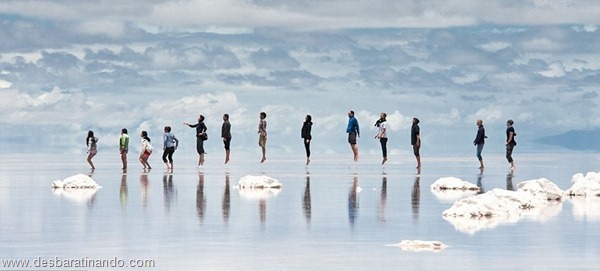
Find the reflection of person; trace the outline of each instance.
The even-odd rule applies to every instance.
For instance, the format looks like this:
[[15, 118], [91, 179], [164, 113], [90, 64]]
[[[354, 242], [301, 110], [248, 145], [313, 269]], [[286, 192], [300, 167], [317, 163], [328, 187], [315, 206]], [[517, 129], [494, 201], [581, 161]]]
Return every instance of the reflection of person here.
[[359, 158], [358, 151], [357, 141], [357, 137], [360, 137], [360, 132], [359, 125], [357, 120], [354, 116], [354, 111], [349, 111], [348, 114], [348, 119], [349, 117], [346, 133], [348, 133], [348, 141], [350, 145], [353, 152], [354, 157], [354, 161], [357, 162]]
[[199, 173], [199, 180], [196, 193], [196, 205], [198, 216], [200, 220], [201, 223], [203, 223], [205, 214], [206, 212], [206, 204], [207, 200], [205, 196], [204, 189], [205, 182], [203, 173]]
[[379, 118], [375, 124], [376, 127], [378, 127], [378, 132], [375, 138], [379, 138], [380, 142], [383, 156], [382, 165], [387, 161], [387, 143], [388, 139], [387, 134], [387, 130], [386, 113], [381, 113]]
[[129, 139], [128, 132], [126, 128], [121, 129], [121, 135], [119, 141], [119, 148], [121, 156], [122, 165], [122, 169], [127, 169], [127, 158]]
[[186, 122], [182, 123], [192, 128], [196, 128], [196, 145], [197, 153], [199, 154], [199, 158], [198, 165], [199, 166], [203, 165], [205, 160], [204, 159], [205, 151], [203, 146], [203, 142], [208, 139], [206, 132], [207, 128], [204, 122], [205, 117], [203, 115], [199, 115], [198, 119], [198, 123], [193, 125]]
[[307, 174], [306, 179], [306, 184], [303, 197], [302, 205], [304, 212], [305, 218], [307, 223], [310, 224], [312, 215], [311, 199], [310, 186], [310, 176], [311, 175]]
[[93, 171], [95, 167], [92, 161], [92, 159], [97, 153], [97, 146], [98, 138], [94, 136], [94, 132], [91, 130], [89, 130], [88, 133], [86, 140], [87, 148], [87, 161]]
[[387, 176], [385, 173], [382, 177], [382, 181], [380, 197], [378, 208], [379, 210], [379, 218], [381, 222], [385, 222], [386, 220], [386, 216], [387, 196]]
[[414, 181], [412, 190], [411, 195], [411, 201], [413, 217], [415, 219], [417, 219], [419, 214], [420, 204], [420, 176], [416, 176]]
[[305, 122], [303, 124], [301, 131], [301, 138], [303, 138], [303, 141], [306, 153], [306, 164], [307, 166], [310, 162], [310, 142], [312, 138], [311, 133], [312, 119], [311, 115], [307, 115], [305, 118]]
[[163, 184], [164, 202], [165, 213], [170, 213], [170, 208], [172, 204], [173, 201], [177, 195], [173, 181], [173, 174], [167, 174], [163, 175]]
[[222, 202], [222, 212], [224, 223], [227, 224], [229, 220], [230, 215], [231, 203], [230, 182], [230, 177], [228, 173], [225, 176], [225, 185]]
[[350, 226], [353, 228], [355, 223], [355, 221], [358, 216], [359, 205], [358, 196], [358, 176], [354, 174], [353, 179], [353, 183], [349, 191], [348, 198], [348, 214]]
[[231, 132], [231, 125], [229, 121], [229, 115], [224, 113], [223, 118], [223, 122], [221, 130], [221, 138], [222, 138], [225, 150], [226, 157], [225, 158], [225, 164], [229, 163], [230, 157], [230, 145], [232, 137]]
[[126, 206], [128, 197], [127, 175], [128, 174], [122, 174], [121, 179], [121, 183], [119, 193], [119, 197], [121, 205], [123, 208]]
[[174, 152], [177, 148], [179, 142], [175, 135], [171, 133], [171, 127], [169, 126], [165, 126], [164, 128], [163, 141], [163, 153], [162, 158], [163, 162], [167, 165], [167, 171], [171, 170], [172, 172], [173, 168], [173, 159], [172, 157]]
[[148, 189], [149, 185], [148, 174], [144, 173], [143, 172], [140, 176], [140, 187], [141, 191], [142, 207], [146, 208], [147, 207]]
[[148, 159], [151, 154], [153, 150], [153, 146], [152, 148], [150, 141], [151, 142], [150, 138], [148, 136], [146, 131], [142, 131], [141, 134], [142, 139], [141, 140], [141, 151], [139, 159], [145, 170], [146, 168], [151, 170], [151, 167], [149, 163], [148, 164]]
[[258, 127], [259, 140], [258, 143], [261, 148], [262, 154], [262, 158], [260, 162], [263, 163], [266, 159], [266, 149], [267, 133], [266, 129], [267, 125], [267, 123], [265, 119], [266, 117], [266, 113], [261, 111], [260, 115], [260, 119]]
[[417, 163], [417, 169], [421, 169], [420, 150], [421, 143], [420, 136], [420, 127], [418, 126], [419, 122], [420, 122], [418, 118], [413, 118], [412, 126], [411, 131], [411, 145], [413, 146], [413, 150]]
[[510, 119], [508, 120], [507, 121], [507, 125], [506, 134], [507, 138], [505, 143], [506, 147], [506, 157], [511, 166], [510, 169], [513, 170], [515, 169], [514, 160], [513, 162], [512, 153], [514, 148], [517, 144], [514, 138], [516, 135], [515, 130], [513, 126], [514, 122]]
[[475, 140], [474, 139], [473, 144], [477, 146], [477, 157], [480, 163], [480, 167], [478, 168], [483, 169], [484, 167], [483, 160], [481, 155], [484, 145], [486, 136], [485, 135], [485, 129], [483, 125], [483, 121], [479, 118], [476, 122], [478, 129]]

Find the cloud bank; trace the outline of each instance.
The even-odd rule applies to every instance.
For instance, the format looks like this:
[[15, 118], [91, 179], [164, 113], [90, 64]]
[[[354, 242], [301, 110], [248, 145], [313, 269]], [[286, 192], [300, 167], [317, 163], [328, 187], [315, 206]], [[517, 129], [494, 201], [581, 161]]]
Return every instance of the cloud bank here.
[[255, 150], [258, 113], [264, 110], [268, 115], [269, 143], [274, 151], [283, 154], [301, 153], [300, 128], [305, 115], [312, 114], [315, 153], [343, 153], [349, 151], [345, 139], [346, 111], [356, 110], [363, 134], [361, 151], [379, 155], [378, 144], [370, 134], [375, 134], [374, 123], [380, 112], [387, 112], [391, 131], [389, 144], [393, 154], [408, 152], [410, 121], [414, 116], [421, 118], [425, 150], [440, 151], [472, 150], [471, 142], [476, 132], [475, 119], [483, 118], [492, 150], [502, 151], [506, 118], [514, 119], [520, 140], [525, 141], [566, 131], [598, 128], [598, 83], [600, 67], [598, 23], [599, 4], [591, 1], [503, 1], [444, 3], [437, 1], [230, 1], [128, 1], [115, 6], [113, 1], [78, 2], [62, 1], [0, 1], [0, 114], [0, 131], [1, 152], [34, 150], [42, 134], [44, 148], [81, 152], [86, 130], [93, 129], [101, 137], [100, 146], [113, 147], [121, 127], [128, 127], [132, 135], [148, 129], [151, 137], [159, 140], [163, 125], [172, 125], [179, 137], [192, 135], [180, 122], [193, 122], [199, 113], [206, 116], [212, 142], [208, 151], [221, 149], [218, 140], [222, 113], [231, 114], [235, 147]]

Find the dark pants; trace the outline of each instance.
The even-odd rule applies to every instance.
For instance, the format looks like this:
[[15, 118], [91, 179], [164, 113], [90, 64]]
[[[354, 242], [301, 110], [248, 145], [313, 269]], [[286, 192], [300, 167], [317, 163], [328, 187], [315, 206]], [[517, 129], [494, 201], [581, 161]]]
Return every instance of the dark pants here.
[[199, 154], [204, 154], [205, 152], [203, 145], [204, 140], [203, 140], [199, 138], [197, 138], [197, 143], [196, 145], [198, 154], [201, 155]]
[[510, 144], [506, 145], [506, 157], [509, 163], [512, 163], [513, 161], [512, 154], [515, 144]]
[[[162, 158], [163, 162], [166, 163], [167, 163], [167, 161], [172, 164], [173, 162], [173, 161], [172, 157], [175, 150], [175, 147], [166, 147], [163, 153]], [[167, 159], [168, 157], [168, 161]]]
[[387, 144], [388, 138], [380, 138], [381, 147], [382, 149], [383, 157], [387, 157]]
[[304, 145], [306, 153], [306, 157], [310, 157], [310, 142], [309, 140], [308, 143], [306, 139], [302, 140], [304, 141]]

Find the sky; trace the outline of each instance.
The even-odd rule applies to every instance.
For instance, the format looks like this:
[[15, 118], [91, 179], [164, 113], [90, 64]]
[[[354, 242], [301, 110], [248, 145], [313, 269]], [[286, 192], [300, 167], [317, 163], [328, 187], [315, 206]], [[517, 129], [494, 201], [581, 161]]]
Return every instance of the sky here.
[[600, 1], [543, 0], [531, 1], [494, 0], [488, 1], [371, 1], [208, 0], [54, 1], [4, 0], [0, 4], [0, 153], [36, 152], [84, 154], [87, 131], [92, 129], [99, 138], [99, 151], [116, 151], [120, 128], [128, 128], [136, 149], [139, 132], [147, 130], [156, 147], [161, 145], [162, 128], [168, 124], [190, 152], [195, 150], [194, 131], [181, 123], [195, 121], [200, 113], [206, 117], [209, 139], [205, 145], [208, 153], [223, 152], [220, 140], [221, 115], [228, 113], [231, 117], [234, 152], [258, 155], [256, 131], [260, 112], [267, 112], [268, 151], [281, 157], [303, 157], [300, 129], [307, 113], [313, 117], [313, 153], [317, 155], [350, 155], [345, 132], [348, 110], [354, 110], [361, 127], [360, 151], [364, 154], [380, 155], [374, 124], [381, 112], [388, 113], [390, 155], [410, 155], [410, 126], [413, 117], [420, 118], [424, 153], [431, 155], [437, 153], [475, 152], [472, 142], [476, 133], [475, 119], [483, 119], [488, 137], [486, 152], [503, 152], [507, 119], [514, 119], [519, 150], [538, 151], [537, 138], [600, 129], [598, 84], [600, 77], [600, 16]]

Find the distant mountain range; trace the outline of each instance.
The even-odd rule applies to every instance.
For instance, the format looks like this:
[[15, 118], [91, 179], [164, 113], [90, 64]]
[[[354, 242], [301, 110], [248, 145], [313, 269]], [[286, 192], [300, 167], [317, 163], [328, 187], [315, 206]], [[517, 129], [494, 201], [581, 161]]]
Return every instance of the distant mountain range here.
[[538, 143], [543, 144], [560, 146], [568, 149], [575, 150], [600, 151], [600, 129], [596, 129], [594, 130], [574, 130], [566, 132], [562, 134], [537, 138], [535, 141]]

